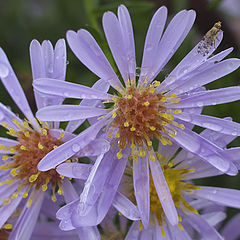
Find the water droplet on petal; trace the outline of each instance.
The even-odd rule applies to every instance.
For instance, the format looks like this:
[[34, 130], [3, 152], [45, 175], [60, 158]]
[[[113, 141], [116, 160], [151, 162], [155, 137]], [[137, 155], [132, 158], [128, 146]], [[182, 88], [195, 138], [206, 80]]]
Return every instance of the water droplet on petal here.
[[74, 152], [78, 152], [80, 150], [80, 146], [78, 144], [74, 144], [72, 145], [72, 149]]
[[204, 106], [203, 105], [203, 102], [199, 101], [198, 103], [197, 101], [197, 106], [200, 107]]
[[0, 64], [0, 77], [3, 78], [7, 77], [9, 73], [9, 68], [3, 64]]

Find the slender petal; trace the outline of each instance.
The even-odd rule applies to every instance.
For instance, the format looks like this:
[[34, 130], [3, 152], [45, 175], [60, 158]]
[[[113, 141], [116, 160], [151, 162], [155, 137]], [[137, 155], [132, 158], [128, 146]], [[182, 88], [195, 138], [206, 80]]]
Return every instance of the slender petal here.
[[194, 191], [194, 196], [208, 200], [212, 201], [219, 204], [230, 207], [239, 208], [240, 208], [240, 202], [239, 200], [240, 196], [240, 192], [239, 190], [223, 188], [213, 187], [209, 187], [201, 186], [201, 189]]
[[228, 222], [223, 228], [221, 232], [221, 233], [225, 240], [226, 239], [231, 240], [235, 240], [239, 239], [240, 235], [240, 230], [239, 226], [240, 218], [240, 214], [237, 214], [228, 221]]
[[163, 7], [159, 8], [155, 14], [154, 15], [149, 26], [145, 41], [143, 56], [141, 68], [140, 79], [138, 81], [143, 82], [150, 70], [153, 64], [153, 57], [152, 57], [155, 53], [157, 49], [160, 39], [162, 35], [167, 17], [167, 9], [164, 5]]
[[178, 215], [173, 201], [170, 192], [159, 163], [158, 161], [151, 161], [150, 159], [150, 166], [153, 179], [156, 190], [158, 194], [159, 199], [162, 205], [164, 212], [165, 213], [167, 218], [172, 225], [174, 225], [178, 224]]
[[133, 174], [134, 188], [135, 196], [137, 204], [141, 218], [144, 228], [147, 228], [149, 223], [150, 206], [149, 189], [149, 171], [148, 160], [148, 156], [138, 159], [138, 161], [133, 161]]
[[139, 230], [139, 225], [140, 221], [134, 221], [131, 226], [125, 239], [126, 240], [139, 240], [140, 231]]
[[86, 181], [89, 176], [92, 167], [93, 166], [89, 164], [77, 163], [63, 163], [57, 167], [57, 172], [62, 175], [66, 177], [73, 178], [82, 179]]
[[111, 95], [99, 90], [85, 86], [73, 83], [61, 81], [53, 79], [47, 78], [42, 78], [35, 80], [33, 83], [34, 89], [40, 92], [53, 95], [60, 96], [67, 98], [89, 99], [98, 99], [107, 100], [112, 98]]
[[81, 62], [85, 64], [90, 70], [104, 80], [108, 82], [114, 87], [119, 87], [120, 89], [122, 85], [108, 61], [100, 48], [97, 43], [91, 35], [90, 33], [85, 30], [81, 29], [76, 33], [73, 31], [68, 31], [67, 34], [67, 39], [70, 47], [75, 54]]
[[92, 141], [93, 141], [102, 127], [106, 124], [105, 119], [104, 120], [104, 121], [100, 120], [94, 125], [90, 127], [80, 134], [73, 139], [60, 146], [49, 153], [39, 162], [38, 166], [39, 170], [44, 171], [46, 171], [54, 167], [55, 167], [66, 160], [71, 157], [82, 149], [86, 146]]
[[[92, 87], [92, 89], [101, 89], [101, 92], [105, 93], [107, 92], [109, 88], [109, 84], [105, 81], [101, 79], [99, 79]], [[71, 121], [69, 122], [66, 128], [66, 131], [68, 131], [72, 132], [78, 128], [85, 120], [86, 119], [80, 119], [82, 120], [77, 120]], [[83, 99], [80, 104], [82, 106], [88, 106], [97, 107], [100, 103], [100, 101], [98, 100], [87, 99]]]
[[[212, 165], [218, 169], [223, 172], [227, 172], [231, 167], [232, 163], [229, 157], [231, 157], [229, 155], [220, 148], [215, 145], [207, 140], [203, 138], [199, 135], [187, 129], [183, 130], [185, 131], [179, 131], [175, 137], [174, 138], [175, 141], [182, 147], [186, 150], [198, 155], [199, 157], [208, 162]], [[237, 169], [235, 167], [229, 175], [233, 175], [237, 173]]]
[[215, 40], [214, 45], [214, 47], [210, 49], [209, 53], [207, 53], [204, 57], [202, 54], [198, 54], [199, 42], [183, 59], [174, 69], [169, 75], [161, 84], [158, 88], [158, 91], [169, 90], [171, 90], [177, 87], [177, 86], [181, 86], [182, 82], [178, 80], [182, 79], [185, 80], [184, 76], [189, 73], [192, 72], [198, 67], [203, 64], [209, 56], [211, 56], [215, 49], [218, 47], [222, 40], [223, 36], [222, 32], [219, 32], [218, 36]]
[[0, 77], [2, 81], [3, 84], [9, 93], [11, 97], [22, 112], [37, 129], [39, 128], [39, 127], [33, 115], [25, 95], [21, 86], [10, 64], [6, 55], [2, 49], [1, 47], [0, 50]]
[[208, 224], [200, 215], [194, 214], [190, 214], [186, 216], [186, 219], [189, 224], [198, 231], [201, 236], [205, 239], [218, 240], [222, 240], [222, 238], [218, 232], [217, 232], [215, 228]]
[[129, 13], [127, 9], [124, 5], [120, 5], [118, 9], [118, 17], [123, 38], [124, 44], [126, 49], [127, 61], [128, 67], [129, 79], [135, 79], [136, 69], [135, 49], [135, 47], [133, 31], [131, 19]]
[[[154, 60], [154, 64], [151, 69], [149, 75], [149, 81], [153, 80], [156, 76], [166, 64], [173, 55], [183, 41], [190, 30], [194, 22], [196, 16], [195, 11], [192, 10], [188, 11], [184, 10], [175, 15], [175, 16], [169, 24], [167, 28], [164, 33], [162, 38], [155, 53]], [[161, 58], [158, 57], [161, 55]]]
[[10, 110], [4, 105], [1, 102], [0, 104], [0, 121], [3, 122], [7, 123], [9, 126], [15, 129], [19, 129], [18, 128], [13, 122], [14, 118], [15, 119], [20, 123], [22, 123], [22, 120], [19, 118]]
[[193, 90], [204, 85], [214, 81], [232, 72], [237, 69], [240, 65], [240, 59], [236, 59], [232, 58], [234, 59], [228, 59], [221, 62], [215, 64], [210, 67], [209, 67], [202, 71], [200, 71], [196, 69], [193, 71], [193, 74], [191, 74], [187, 77], [184, 78], [184, 82], [181, 82], [181, 85], [177, 86], [178, 87], [173, 90], [174, 93], [178, 95], [178, 94]]
[[79, 228], [76, 230], [78, 234], [80, 239], [99, 240], [101, 239], [100, 233], [99, 232], [97, 226], [93, 226], [91, 227], [85, 227]]
[[9, 237], [9, 240], [15, 240], [13, 239], [24, 240], [28, 240], [30, 239], [36, 223], [43, 200], [44, 194], [40, 189], [35, 195], [33, 200], [33, 204], [29, 207], [25, 206], [20, 215]]
[[129, 199], [119, 192], [117, 192], [113, 201], [113, 206], [122, 214], [129, 219], [135, 221], [135, 220], [139, 220], [141, 219], [140, 216], [139, 211], [137, 208]]
[[[15, 146], [19, 144], [19, 143], [18, 141], [6, 138], [4, 138], [0, 137], [0, 145], [9, 146]], [[5, 154], [9, 153], [13, 153], [13, 152], [2, 150], [0, 150], [0, 155], [1, 153]]]
[[172, 108], [185, 108], [200, 107], [209, 105], [213, 105], [231, 102], [236, 101], [240, 99], [240, 87], [238, 86], [234, 86], [236, 87], [231, 87], [223, 88], [215, 90], [208, 90], [203, 92], [199, 92], [195, 94], [190, 95], [188, 98], [181, 100], [180, 101], [177, 105], [172, 106]]
[[113, 56], [120, 72], [125, 82], [129, 79], [128, 73], [128, 65], [126, 52], [126, 48], [124, 44], [122, 32], [120, 26], [120, 24], [116, 16], [116, 15], [111, 12], [107, 12], [105, 13], [104, 13], [102, 21], [103, 21], [103, 26], [105, 34], [107, 40]]
[[184, 113], [176, 115], [174, 116], [177, 118], [182, 120], [186, 122], [191, 122], [191, 123], [208, 129], [225, 134], [231, 135], [238, 136], [240, 135], [240, 124], [236, 123], [232, 121], [227, 120], [209, 116], [203, 115], [193, 114], [189, 114], [184, 112]]
[[98, 116], [107, 114], [109, 111], [109, 109], [105, 109], [90, 107], [78, 105], [58, 105], [54, 106], [49, 106], [42, 108], [38, 111], [36, 115], [39, 120], [46, 121], [65, 121], [83, 119]]

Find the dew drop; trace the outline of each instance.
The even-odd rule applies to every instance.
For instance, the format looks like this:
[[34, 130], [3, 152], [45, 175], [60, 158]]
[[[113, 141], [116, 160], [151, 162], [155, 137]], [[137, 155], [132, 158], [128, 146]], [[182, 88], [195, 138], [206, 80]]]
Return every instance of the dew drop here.
[[0, 77], [3, 78], [7, 77], [9, 73], [9, 71], [8, 67], [3, 64], [0, 64]]
[[72, 149], [74, 152], [78, 152], [80, 150], [80, 146], [78, 144], [74, 144], [72, 145]]
[[204, 106], [203, 105], [203, 102], [199, 101], [198, 103], [197, 101], [197, 106], [200, 107]]

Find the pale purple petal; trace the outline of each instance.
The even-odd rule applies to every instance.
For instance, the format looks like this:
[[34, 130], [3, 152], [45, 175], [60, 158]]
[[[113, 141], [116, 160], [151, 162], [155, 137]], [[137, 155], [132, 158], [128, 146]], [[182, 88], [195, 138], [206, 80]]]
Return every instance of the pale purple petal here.
[[225, 212], [212, 212], [208, 213], [205, 213], [201, 215], [208, 223], [209, 225], [214, 226], [215, 226], [220, 223], [225, 219], [226, 219], [227, 215]]
[[49, 106], [39, 109], [36, 115], [39, 120], [46, 121], [65, 121], [83, 119], [99, 116], [106, 115], [109, 111], [109, 109], [105, 109], [90, 107], [78, 105], [56, 105], [54, 106]]
[[86, 239], [93, 240], [100, 240], [101, 238], [100, 234], [98, 230], [97, 226], [92, 226], [94, 227], [84, 227], [80, 228], [82, 227], [76, 229], [76, 230], [78, 234], [80, 239], [84, 239], [88, 240]]
[[[10, 197], [17, 189], [19, 182], [17, 182], [15, 183], [10, 185], [6, 184], [2, 186], [1, 185], [0, 192], [0, 204], [2, 204], [5, 199], [10, 198]], [[12, 177], [8, 175], [6, 179], [8, 179]]]
[[64, 179], [62, 186], [64, 191], [64, 198], [67, 204], [68, 203], [69, 203], [73, 201], [78, 199], [79, 197], [71, 182], [70, 183], [69, 179]]
[[[54, 137], [57, 138], [61, 138], [63, 142], [66, 142], [74, 138], [75, 136], [76, 138], [76, 135], [69, 132], [65, 131], [61, 129], [49, 129], [49, 134]], [[64, 133], [64, 134], [62, 138], [61, 134]]]
[[215, 203], [223, 205], [229, 207], [240, 208], [240, 200], [239, 202], [240, 196], [240, 190], [231, 189], [215, 187], [209, 187], [201, 186], [201, 189], [197, 190], [193, 192], [193, 196], [194, 196], [208, 200], [215, 202]]
[[183, 229], [181, 229], [177, 226], [173, 226], [170, 224], [168, 224], [169, 229], [171, 232], [171, 233], [174, 237], [175, 238], [176, 236], [176, 239], [189, 240], [191, 240], [192, 239], [183, 227]]
[[15, 119], [20, 123], [22, 123], [22, 120], [18, 117], [9, 109], [4, 105], [1, 102], [0, 104], [0, 122], [4, 122], [8, 124], [11, 127], [15, 129], [19, 129], [18, 128], [13, 122], [14, 118]]
[[198, 52], [199, 42], [183, 59], [174, 69], [169, 75], [161, 84], [158, 89], [158, 91], [167, 90], [171, 90], [177, 87], [177, 86], [181, 86], [183, 80], [184, 82], [185, 78], [185, 75], [191, 73], [200, 66], [208, 63], [213, 60], [213, 64], [216, 61], [221, 60], [222, 55], [224, 58], [229, 52], [228, 50], [224, 50], [228, 52], [226, 54], [225, 56], [225, 52], [219, 56], [214, 60], [214, 56], [212, 60], [207, 60], [208, 57], [211, 56], [214, 51], [218, 46], [221, 42], [223, 37], [223, 33], [219, 32], [212, 49], [210, 49], [209, 53], [204, 56], [202, 54], [198, 54]]
[[1, 229], [4, 224], [5, 224], [8, 219], [13, 213], [17, 208], [22, 199], [22, 196], [18, 196], [17, 198], [11, 199], [11, 200], [10, 204], [5, 205], [1, 206], [0, 211], [1, 218], [0, 219], [0, 227]]
[[75, 163], [62, 163], [62, 164], [58, 166], [56, 170], [57, 170], [58, 173], [66, 177], [73, 178], [81, 179], [86, 180], [89, 176], [92, 166], [91, 164]]
[[44, 192], [41, 191], [43, 190], [38, 190], [40, 191], [36, 192], [33, 198], [33, 202], [31, 206], [29, 207], [25, 206], [20, 215], [9, 237], [9, 240], [15, 240], [13, 239], [24, 240], [28, 240], [30, 239], [36, 223], [43, 200], [44, 196]]
[[179, 147], [177, 144], [173, 143], [172, 145], [168, 145], [164, 146], [161, 144], [159, 144], [158, 151], [158, 153], [160, 153], [162, 157], [163, 157], [167, 160], [165, 161], [169, 161], [174, 155]]
[[239, 239], [240, 235], [240, 230], [239, 226], [240, 218], [240, 214], [238, 214], [236, 215], [230, 219], [227, 223], [223, 228], [221, 232], [221, 233], [224, 238], [224, 239], [231, 240], [235, 240]]
[[157, 160], [153, 161], [150, 160], [150, 166], [153, 179], [154, 183], [154, 185], [158, 194], [159, 199], [162, 205], [164, 212], [165, 213], [167, 218], [172, 225], [174, 225], [178, 224], [178, 215], [176, 210], [175, 205], [172, 199], [171, 194], [168, 187], [167, 183], [164, 176], [160, 165], [158, 161]]
[[167, 9], [164, 5], [163, 7], [159, 8], [154, 15], [149, 26], [145, 41], [143, 56], [141, 68], [140, 77], [139, 82], [143, 82], [154, 62], [153, 61], [153, 57], [156, 51], [163, 32], [165, 24], [167, 17]]
[[94, 73], [104, 80], [108, 82], [113, 86], [111, 87], [117, 87], [121, 88], [122, 85], [111, 66], [107, 59], [100, 48], [95, 40], [90, 33], [83, 29], [82, 29], [77, 32], [77, 33], [73, 31], [68, 31], [67, 34], [67, 39], [70, 47], [80, 61]]
[[[18, 141], [6, 138], [4, 138], [0, 137], [0, 145], [9, 146], [15, 146], [19, 144], [19, 143]], [[0, 150], [0, 154], [3, 154], [12, 153], [14, 152], [6, 151], [3, 149], [4, 150]]]
[[129, 79], [135, 79], [136, 68], [135, 49], [134, 37], [133, 33], [133, 29], [132, 25], [131, 18], [127, 9], [124, 5], [120, 5], [118, 9], [118, 17], [122, 34], [124, 43], [126, 50], [127, 59], [128, 67]]
[[172, 108], [184, 108], [201, 107], [209, 105], [213, 105], [231, 102], [236, 101], [240, 99], [240, 87], [238, 86], [234, 86], [236, 87], [231, 87], [223, 88], [215, 90], [208, 90], [203, 92], [199, 92], [194, 94], [191, 94], [188, 98], [181, 100], [180, 101], [177, 105], [172, 106]]
[[240, 65], [240, 59], [236, 59], [232, 58], [234, 59], [228, 59], [218, 63], [214, 64], [211, 66], [207, 68], [202, 71], [195, 69], [192, 74], [189, 75], [184, 78], [184, 82], [182, 81], [180, 85], [178, 85], [175, 89], [171, 90], [177, 95], [197, 88], [214, 81], [232, 72], [237, 69]]
[[225, 134], [231, 135], [238, 136], [240, 135], [240, 124], [239, 124], [235, 122], [223, 119], [210, 116], [194, 114], [190, 114], [183, 112], [185, 113], [177, 114], [176, 113], [175, 118], [182, 120], [186, 122], [189, 122], [195, 125], [197, 125], [211, 130]]
[[125, 236], [125, 240], [139, 240], [140, 231], [139, 230], [139, 225], [140, 221], [134, 221], [131, 226], [126, 237]]
[[141, 218], [144, 228], [147, 228], [149, 223], [150, 206], [149, 185], [149, 171], [148, 160], [148, 156], [144, 157], [140, 158], [139, 157], [137, 161], [133, 161], [133, 173], [134, 191], [137, 204]]
[[102, 21], [103, 27], [107, 41], [119, 70], [125, 83], [126, 83], [129, 77], [128, 74], [128, 64], [127, 59], [126, 50], [123, 39], [124, 37], [122, 34], [121, 27], [120, 29], [120, 24], [116, 16], [116, 15], [111, 12], [108, 12], [104, 13]]
[[10, 64], [6, 55], [2, 49], [1, 47], [0, 50], [0, 77], [1, 79], [3, 84], [16, 104], [22, 112], [37, 129], [39, 129], [39, 126], [34, 117], [31, 110], [25, 95], [21, 86]]
[[[102, 91], [100, 92], [106, 93], [108, 90], [110, 85], [105, 81], [101, 79], [99, 79], [92, 87], [92, 89], [96, 89], [96, 90], [100, 89]], [[66, 131], [68, 131], [72, 132], [78, 128], [85, 120], [86, 119], [82, 119], [80, 120], [70, 121], [67, 126], [66, 129]], [[87, 99], [83, 99], [80, 104], [82, 106], [87, 106], [98, 107], [98, 104], [99, 106], [101, 102], [98, 100]]]
[[166, 64], [176, 51], [183, 41], [190, 30], [194, 22], [196, 16], [195, 11], [191, 10], [189, 11], [183, 10], [176, 15], [169, 24], [163, 35], [161, 40], [155, 53], [153, 63], [154, 61], [154, 63], [148, 75], [148, 81], [149, 81], [153, 80], [156, 76]]
[[119, 192], [117, 192], [113, 201], [113, 206], [122, 214], [129, 219], [134, 221], [136, 220], [140, 220], [140, 214], [138, 209], [129, 199]]
[[[231, 165], [233, 165], [229, 157], [231, 157], [229, 155], [220, 148], [201, 136], [187, 129], [186, 129], [182, 131], [178, 131], [177, 135], [173, 138], [178, 144], [186, 150], [197, 155], [201, 158], [209, 163], [218, 169], [223, 172], [227, 172], [230, 168]], [[235, 168], [232, 173], [229, 173], [230, 175], [233, 174], [233, 175], [237, 173], [237, 169]]]
[[55, 149], [49, 153], [39, 162], [38, 166], [39, 170], [44, 171], [46, 171], [55, 167], [69, 158], [78, 152], [86, 146], [92, 141], [94, 140], [100, 130], [106, 123], [106, 119], [103, 120], [99, 120], [96, 124], [90, 127], [77, 136], [73, 139], [67, 142]]
[[197, 231], [198, 231], [201, 236], [205, 239], [218, 240], [222, 240], [222, 238], [218, 232], [217, 232], [215, 228], [208, 224], [200, 215], [196, 214], [188, 214], [190, 215], [186, 215], [186, 219], [189, 224]]

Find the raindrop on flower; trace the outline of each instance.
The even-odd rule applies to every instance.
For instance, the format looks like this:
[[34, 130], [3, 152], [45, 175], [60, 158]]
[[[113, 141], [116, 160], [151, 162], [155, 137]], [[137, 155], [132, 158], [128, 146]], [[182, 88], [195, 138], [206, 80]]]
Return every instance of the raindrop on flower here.
[[8, 67], [3, 64], [0, 64], [0, 77], [3, 78], [7, 77], [9, 73], [9, 71]]
[[80, 146], [77, 144], [73, 144], [72, 149], [74, 152], [78, 152], [80, 150]]

